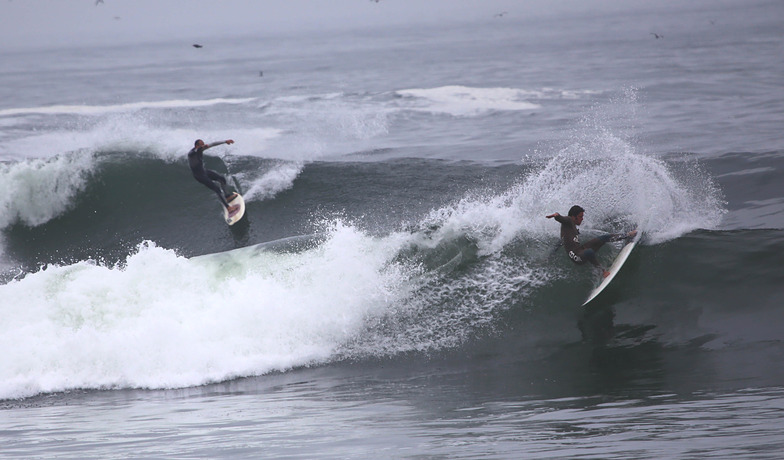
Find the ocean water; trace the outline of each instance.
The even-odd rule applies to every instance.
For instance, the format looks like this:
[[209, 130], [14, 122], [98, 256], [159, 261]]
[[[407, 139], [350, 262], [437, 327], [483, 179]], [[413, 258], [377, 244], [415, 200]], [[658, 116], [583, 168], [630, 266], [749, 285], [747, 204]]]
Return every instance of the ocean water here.
[[[441, 24], [213, 38], [200, 49], [175, 41], [106, 46], [71, 46], [0, 52], [0, 403], [0, 455], [10, 458], [779, 458], [784, 447], [784, 189], [778, 176], [784, 168], [784, 4], [777, 1], [703, 2], [616, 5], [539, 15], [509, 14]], [[597, 279], [590, 268], [574, 266], [557, 246], [559, 225], [543, 217], [578, 203], [587, 209], [582, 238], [639, 227], [645, 236], [607, 292], [589, 309], [579, 308]], [[226, 227], [215, 195], [191, 178], [185, 155], [196, 139], [236, 141], [207, 151], [207, 166], [226, 174], [247, 201], [246, 219]], [[598, 253], [607, 264], [619, 248], [610, 245]]]

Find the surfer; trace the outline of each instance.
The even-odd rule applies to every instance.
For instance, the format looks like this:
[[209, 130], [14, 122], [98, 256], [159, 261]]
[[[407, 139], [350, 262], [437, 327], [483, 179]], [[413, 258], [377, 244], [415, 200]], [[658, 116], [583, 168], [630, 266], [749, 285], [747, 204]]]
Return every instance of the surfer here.
[[574, 205], [570, 209], [567, 217], [561, 216], [558, 212], [546, 216], [546, 218], [553, 218], [561, 224], [561, 239], [566, 251], [573, 262], [581, 266], [586, 260], [603, 272], [602, 275], [605, 279], [611, 273], [598, 262], [596, 252], [606, 243], [612, 241], [617, 241], [626, 238], [631, 238], [635, 236], [637, 232], [636, 230], [632, 231], [627, 234], [607, 234], [591, 240], [584, 244], [580, 244], [579, 239], [579, 231], [577, 227], [581, 224], [584, 218], [584, 209], [578, 205]]
[[[236, 193], [227, 194], [225, 189], [227, 184], [226, 178], [214, 171], [205, 168], [203, 162], [203, 153], [206, 149], [223, 144], [232, 144], [235, 142], [230, 139], [209, 144], [205, 144], [203, 140], [199, 139], [194, 142], [194, 148], [189, 151], [188, 156], [189, 165], [191, 169], [193, 176], [196, 180], [216, 192], [221, 202], [227, 210], [230, 216], [240, 209], [239, 205], [231, 206], [227, 203], [236, 197]], [[220, 185], [216, 184], [217, 181]]]

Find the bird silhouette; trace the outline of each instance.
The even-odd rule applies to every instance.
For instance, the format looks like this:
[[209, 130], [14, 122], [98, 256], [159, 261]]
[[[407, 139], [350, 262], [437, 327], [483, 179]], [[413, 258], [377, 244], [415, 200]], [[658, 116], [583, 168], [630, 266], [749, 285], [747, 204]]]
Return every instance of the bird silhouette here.
[[195, 48], [202, 48], [203, 46], [199, 44], [193, 44], [192, 46]]
[[652, 35], [657, 39], [663, 38], [663, 35], [662, 35], [655, 33], [651, 33], [651, 35]]

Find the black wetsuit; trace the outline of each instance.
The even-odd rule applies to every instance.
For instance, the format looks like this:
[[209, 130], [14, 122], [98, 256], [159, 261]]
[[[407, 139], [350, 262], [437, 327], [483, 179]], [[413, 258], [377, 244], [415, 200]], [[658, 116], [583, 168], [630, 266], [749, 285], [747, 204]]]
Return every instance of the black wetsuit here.
[[[225, 190], [227, 183], [226, 179], [221, 175], [214, 171], [205, 169], [203, 162], [203, 152], [209, 145], [205, 145], [201, 147], [195, 147], [188, 152], [188, 159], [190, 168], [195, 179], [215, 192], [218, 196], [222, 204], [229, 209], [229, 205], [226, 199], [227, 194]], [[216, 184], [216, 180], [220, 185]]]
[[612, 240], [615, 235], [609, 234], [593, 239], [586, 243], [581, 245], [579, 241], [579, 231], [573, 220], [569, 217], [558, 215], [553, 217], [561, 224], [561, 239], [567, 253], [572, 261], [580, 265], [587, 261], [599, 268], [602, 268], [596, 257], [596, 251], [606, 243]]

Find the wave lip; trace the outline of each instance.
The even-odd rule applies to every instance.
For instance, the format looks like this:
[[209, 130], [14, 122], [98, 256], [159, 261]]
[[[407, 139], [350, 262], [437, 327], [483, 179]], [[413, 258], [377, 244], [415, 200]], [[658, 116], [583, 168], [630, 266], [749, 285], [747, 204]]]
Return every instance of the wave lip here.
[[17, 108], [4, 109], [0, 110], [0, 117], [36, 114], [49, 115], [101, 115], [109, 113], [132, 111], [146, 109], [168, 109], [202, 107], [223, 104], [244, 104], [255, 100], [255, 98], [215, 98], [204, 100], [186, 100], [144, 101], [111, 105], [57, 105], [41, 107]]
[[95, 155], [78, 153], [70, 155], [62, 155], [50, 160], [35, 159], [8, 165], [0, 164], [0, 230], [18, 222], [31, 226], [40, 225], [59, 215], [73, 206], [74, 197], [86, 187], [96, 164]]

